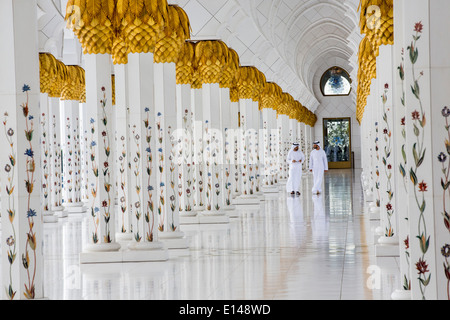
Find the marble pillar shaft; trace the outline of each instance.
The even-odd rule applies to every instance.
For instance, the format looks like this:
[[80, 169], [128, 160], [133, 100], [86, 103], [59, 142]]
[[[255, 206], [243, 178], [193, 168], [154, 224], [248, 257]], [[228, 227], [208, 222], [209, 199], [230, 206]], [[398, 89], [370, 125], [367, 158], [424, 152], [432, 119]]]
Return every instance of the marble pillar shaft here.
[[1, 189], [2, 209], [2, 268], [2, 290], [4, 299], [30, 299], [43, 298], [43, 233], [41, 200], [40, 133], [39, 117], [40, 113], [39, 57], [38, 50], [37, 3], [33, 0], [6, 0], [0, 2], [0, 37], [3, 47], [0, 62], [0, 99], [2, 103], [0, 110], [3, 117], [4, 134], [0, 142], [2, 153], [0, 176], [3, 185]]

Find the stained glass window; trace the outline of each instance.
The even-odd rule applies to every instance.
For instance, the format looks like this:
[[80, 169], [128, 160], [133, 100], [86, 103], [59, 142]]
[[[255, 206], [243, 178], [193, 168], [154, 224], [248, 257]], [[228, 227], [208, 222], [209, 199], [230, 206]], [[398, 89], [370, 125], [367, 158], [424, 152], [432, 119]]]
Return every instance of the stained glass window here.
[[348, 74], [344, 69], [337, 67], [332, 67], [325, 72], [322, 77], [321, 82], [321, 89], [324, 96], [349, 95], [351, 90], [351, 80]]

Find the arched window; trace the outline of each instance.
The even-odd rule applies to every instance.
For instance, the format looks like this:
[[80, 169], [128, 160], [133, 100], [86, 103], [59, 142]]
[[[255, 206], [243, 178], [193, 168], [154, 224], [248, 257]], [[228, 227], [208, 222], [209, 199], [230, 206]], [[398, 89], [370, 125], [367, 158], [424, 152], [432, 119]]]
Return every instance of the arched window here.
[[345, 96], [350, 94], [351, 90], [351, 80], [349, 74], [343, 69], [339, 67], [332, 67], [325, 72], [322, 77], [320, 83], [322, 94], [325, 96]]

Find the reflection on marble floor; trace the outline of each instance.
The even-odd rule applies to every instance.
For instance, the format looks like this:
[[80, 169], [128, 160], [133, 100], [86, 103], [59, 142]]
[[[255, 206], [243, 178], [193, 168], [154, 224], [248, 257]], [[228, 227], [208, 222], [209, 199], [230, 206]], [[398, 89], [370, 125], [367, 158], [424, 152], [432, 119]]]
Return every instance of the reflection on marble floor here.
[[374, 247], [374, 231], [379, 222], [369, 220], [369, 216], [364, 211], [359, 171], [341, 170], [329, 172], [326, 177], [324, 195], [311, 196], [312, 176], [308, 175], [303, 179], [302, 197], [292, 198], [283, 191], [276, 195], [266, 196], [259, 210], [240, 211], [239, 218], [232, 218], [230, 223], [225, 225], [181, 225], [182, 230], [189, 240], [190, 246], [187, 250], [170, 251], [170, 260], [163, 262], [87, 265], [79, 265], [79, 254], [88, 240], [87, 227], [88, 217], [62, 219], [57, 224], [44, 224], [45, 296], [51, 299], [158, 299], [166, 300], [191, 299], [237, 300], [260, 299], [302, 300], [317, 299], [335, 300], [339, 299], [352, 300], [390, 299], [391, 292], [400, 287], [398, 258], [376, 258]]

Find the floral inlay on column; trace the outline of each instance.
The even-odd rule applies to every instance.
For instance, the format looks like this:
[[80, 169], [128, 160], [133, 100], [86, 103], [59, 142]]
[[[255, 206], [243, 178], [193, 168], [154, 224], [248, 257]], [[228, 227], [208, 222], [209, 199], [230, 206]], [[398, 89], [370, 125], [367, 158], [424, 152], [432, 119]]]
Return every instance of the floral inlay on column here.
[[111, 188], [111, 171], [110, 167], [109, 160], [111, 154], [110, 141], [110, 136], [107, 125], [108, 124], [108, 120], [106, 112], [106, 106], [107, 100], [104, 86], [102, 87], [103, 95], [103, 99], [100, 101], [102, 110], [102, 117], [101, 122], [104, 128], [102, 132], [104, 151], [106, 157], [102, 168], [104, 182], [103, 185], [107, 194], [106, 198], [102, 200], [103, 216], [105, 222], [105, 226], [104, 243], [112, 243], [110, 232], [111, 206], [113, 205], [112, 201]]
[[[185, 112], [183, 118], [184, 129], [186, 134], [184, 140], [183, 148], [181, 148], [180, 155], [184, 161], [180, 162], [185, 166], [185, 170], [179, 172], [179, 176], [181, 176], [185, 189], [185, 198], [184, 196], [185, 201], [183, 210], [179, 211], [191, 212], [193, 209], [193, 205], [195, 205], [195, 200], [191, 205], [191, 199], [192, 197], [195, 179], [193, 177], [193, 172], [195, 168], [193, 161], [195, 156], [195, 152], [192, 144], [192, 140], [193, 134], [191, 126], [193, 116], [193, 112], [189, 113], [188, 109], [185, 109]], [[183, 190], [181, 189], [180, 200], [182, 195]]]
[[176, 231], [177, 227], [175, 226], [174, 219], [175, 212], [177, 208], [176, 199], [177, 201], [177, 190], [176, 192], [175, 187], [177, 180], [175, 173], [176, 166], [175, 159], [176, 159], [175, 152], [175, 140], [173, 135], [171, 126], [169, 126], [167, 132], [169, 140], [171, 144], [171, 148], [169, 158], [170, 163], [169, 172], [170, 187], [171, 193], [169, 197], [171, 214], [171, 222], [170, 227], [171, 231]]
[[65, 160], [66, 160], [66, 168], [64, 176], [64, 183], [68, 192], [67, 194], [66, 192], [67, 199], [66, 199], [68, 203], [70, 203], [77, 202], [74, 199], [72, 192], [73, 190], [73, 181], [72, 177], [73, 171], [73, 162], [72, 164], [73, 151], [71, 141], [72, 136], [71, 131], [71, 120], [68, 116], [68, 118], [66, 118], [66, 136], [67, 140], [66, 145], [66, 152], [68, 156]]
[[[137, 133], [136, 129], [136, 125], [133, 125], [132, 133], [134, 142], [136, 146], [135, 153], [133, 160], [134, 165], [134, 169], [133, 173], [135, 178], [135, 183], [134, 188], [137, 196], [136, 199], [140, 199], [140, 194], [142, 189], [140, 179], [141, 181], [141, 163], [140, 142], [141, 138], [139, 134]], [[140, 200], [139, 200], [134, 203], [134, 209], [136, 220], [136, 225], [139, 225], [142, 214], [141, 209], [141, 204]], [[140, 242], [142, 240], [142, 236], [139, 231], [139, 228], [135, 228], [135, 233], [134, 237], [136, 242]]]
[[145, 220], [147, 224], [146, 239], [147, 241], [152, 242], [154, 239], [155, 215], [154, 212], [154, 203], [153, 199], [154, 187], [152, 184], [151, 178], [153, 173], [153, 158], [151, 146], [152, 136], [152, 128], [150, 125], [150, 108], [145, 108], [146, 117], [143, 121], [146, 132], [146, 150], [145, 148], [146, 155], [145, 159], [146, 163], [147, 185], [147, 193], [148, 197], [145, 212]]
[[249, 194], [248, 186], [247, 185], [248, 182], [247, 171], [248, 160], [247, 162], [247, 147], [245, 131], [245, 124], [246, 120], [244, 115], [241, 115], [241, 143], [240, 150], [241, 148], [242, 166], [242, 180], [243, 188], [242, 192], [245, 196]]
[[53, 204], [56, 208], [61, 206], [61, 154], [60, 145], [56, 143], [58, 133], [56, 131], [56, 118], [53, 114], [52, 126], [53, 130], [53, 137], [54, 141], [53, 146], [54, 150], [52, 155], [54, 164], [54, 182], [52, 190], [55, 199]]
[[231, 186], [232, 186], [230, 181], [231, 167], [231, 159], [230, 155], [231, 151], [230, 148], [230, 144], [228, 140], [229, 136], [229, 132], [227, 127], [224, 130], [224, 135], [225, 142], [224, 140], [225, 150], [224, 148], [225, 156], [225, 180], [224, 185], [226, 194], [225, 195], [225, 201], [227, 206], [231, 206]]
[[378, 164], [380, 159], [379, 148], [379, 123], [375, 121], [375, 144], [376, 160], [377, 162], [375, 168], [376, 179], [375, 183], [375, 187], [377, 191], [376, 204], [376, 205], [379, 209], [381, 205], [380, 188], [380, 173]]
[[[442, 115], [445, 119], [445, 129], [447, 134], [445, 141], [445, 152], [441, 152], [437, 157], [442, 166], [442, 172], [443, 176], [441, 179], [441, 186], [443, 190], [442, 198], [443, 204], [443, 210], [442, 214], [443, 218], [443, 223], [446, 229], [450, 232], [450, 216], [447, 210], [449, 197], [450, 193], [450, 181], [449, 177], [450, 173], [450, 125], [448, 119], [450, 115], [450, 108], [446, 106], [442, 111]], [[450, 255], [450, 244], [444, 244], [441, 249], [441, 253], [443, 257], [443, 263], [444, 273], [446, 277], [447, 281], [447, 297], [450, 301], [450, 265], [449, 261]]]
[[431, 238], [427, 231], [427, 226], [424, 214], [426, 207], [425, 195], [428, 187], [427, 183], [424, 178], [420, 183], [419, 173], [418, 171], [425, 159], [426, 154], [425, 139], [425, 135], [426, 119], [420, 94], [420, 87], [419, 83], [420, 77], [424, 75], [422, 71], [417, 77], [415, 66], [419, 56], [419, 52], [417, 47], [417, 43], [421, 36], [423, 26], [421, 22], [417, 22], [414, 27], [415, 35], [413, 35], [413, 40], [408, 48], [410, 61], [412, 65], [412, 71], [413, 83], [411, 86], [412, 93], [419, 104], [420, 108], [411, 113], [413, 124], [413, 130], [416, 141], [412, 148], [412, 153], [414, 162], [410, 170], [410, 179], [414, 186], [413, 189], [419, 215], [418, 223], [417, 227], [418, 233], [416, 237], [419, 241], [419, 244], [422, 255], [416, 263], [416, 268], [418, 272], [419, 285], [423, 300], [425, 296], [426, 289], [430, 282], [431, 276], [431, 272], [428, 268], [428, 264], [426, 259], [426, 255], [430, 246], [430, 242]]
[[46, 123], [47, 125], [46, 114], [42, 112], [41, 117], [41, 121], [42, 135], [41, 139], [42, 149], [41, 159], [42, 165], [42, 180], [41, 185], [42, 183], [43, 202], [42, 206], [45, 211], [49, 211], [49, 198], [48, 200], [50, 183], [49, 180], [49, 169], [48, 162], [49, 154], [47, 136]]
[[99, 219], [98, 215], [99, 209], [96, 205], [96, 200], [98, 192], [99, 173], [97, 164], [96, 163], [96, 148], [97, 144], [94, 138], [95, 132], [96, 132], [95, 121], [92, 117], [90, 120], [91, 130], [90, 153], [91, 166], [93, 174], [95, 178], [95, 182], [91, 182], [91, 192], [92, 196], [91, 203], [91, 215], [93, 222], [94, 229], [92, 233], [92, 240], [94, 244], [97, 244], [99, 239], [98, 236]]
[[205, 133], [206, 143], [205, 147], [206, 155], [206, 167], [207, 181], [206, 196], [207, 206], [207, 210], [210, 211], [212, 207], [212, 181], [211, 160], [212, 160], [211, 155], [212, 154], [211, 147], [211, 140], [212, 138], [210, 134], [209, 127], [209, 123], [207, 119], [205, 122]]
[[127, 161], [127, 157], [125, 136], [121, 136], [120, 138], [122, 145], [122, 150], [120, 155], [118, 159], [119, 161], [120, 183], [120, 188], [121, 192], [120, 197], [120, 202], [119, 204], [122, 215], [121, 216], [121, 232], [124, 233], [128, 232], [128, 231], [125, 225], [125, 217], [128, 212], [128, 202], [126, 190], [127, 184], [126, 186], [127, 180], [126, 171]]
[[[37, 268], [36, 261], [36, 251], [37, 247], [36, 236], [34, 229], [34, 219], [36, 216], [36, 210], [31, 207], [31, 196], [33, 192], [35, 179], [34, 176], [36, 165], [34, 157], [34, 152], [32, 144], [34, 128], [33, 127], [33, 115], [29, 115], [29, 96], [27, 92], [31, 90], [28, 85], [24, 85], [22, 91], [27, 93], [27, 101], [21, 105], [26, 126], [25, 131], [25, 135], [26, 139], [29, 143], [29, 147], [25, 151], [25, 155], [27, 156], [26, 165], [27, 180], [25, 180], [27, 194], [27, 216], [29, 228], [27, 235], [27, 239], [25, 251], [27, 253], [22, 255], [22, 262], [24, 267], [27, 271], [28, 277], [28, 283], [24, 284], [25, 288], [24, 296], [28, 299], [34, 299], [35, 295], [35, 284], [34, 282]], [[33, 263], [30, 259], [29, 248], [32, 252]]]
[[388, 226], [386, 227], [385, 234], [386, 237], [394, 237], [395, 233], [392, 224], [392, 217], [394, 214], [394, 208], [392, 202], [394, 195], [392, 181], [392, 165], [390, 161], [392, 153], [392, 134], [389, 117], [391, 114], [390, 108], [387, 108], [386, 105], [388, 97], [387, 95], [389, 91], [389, 84], [385, 84], [384, 92], [382, 96], [383, 112], [383, 120], [385, 124], [385, 128], [383, 130], [384, 140], [385, 144], [384, 149], [384, 155], [382, 158], [382, 162], [384, 166], [384, 171], [386, 179], [386, 189], [387, 197], [386, 210]]
[[165, 198], [164, 193], [165, 189], [164, 166], [164, 141], [163, 134], [164, 134], [162, 126], [162, 113], [158, 111], [156, 121], [158, 136], [158, 161], [159, 179], [160, 183], [159, 188], [160, 192], [158, 206], [159, 221], [159, 225], [158, 229], [162, 232], [164, 231], [165, 215], [166, 215], [165, 208]]
[[9, 283], [5, 290], [8, 299], [13, 300], [17, 291], [14, 288], [12, 276], [12, 268], [15, 261], [16, 260], [17, 250], [16, 232], [14, 224], [16, 213], [13, 195], [15, 187], [14, 182], [16, 162], [17, 157], [13, 139], [15, 133], [14, 129], [8, 127], [8, 113], [4, 113], [5, 120], [3, 121], [5, 136], [10, 146], [10, 149], [8, 157], [9, 160], [5, 166], [4, 169], [7, 174], [7, 183], [5, 183], [6, 192], [8, 196], [7, 201], [3, 200], [1, 205], [6, 208], [11, 226], [11, 233], [8, 237], [6, 243], [9, 248], [7, 252], [8, 253], [9, 271]]
[[[406, 142], [406, 117], [403, 117], [400, 121], [402, 141], [401, 152], [402, 157], [399, 166], [399, 171], [403, 179], [403, 187], [406, 193], [408, 192], [407, 187], [407, 175], [406, 171], [407, 165]], [[399, 76], [401, 81], [402, 95], [401, 97], [402, 113], [406, 115], [405, 92], [404, 86], [405, 80], [404, 57], [404, 48], [402, 48], [401, 57], [402, 62], [398, 68]], [[407, 264], [409, 271], [410, 261], [409, 238], [409, 234], [405, 240], [404, 238], [404, 246], [405, 256]], [[410, 274], [404, 274], [403, 285], [403, 290], [411, 290], [411, 285]], [[403, 219], [409, 219], [406, 215]]]

